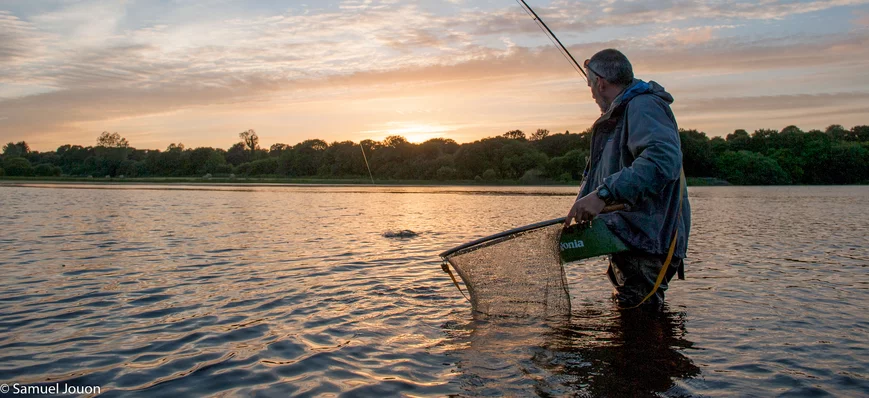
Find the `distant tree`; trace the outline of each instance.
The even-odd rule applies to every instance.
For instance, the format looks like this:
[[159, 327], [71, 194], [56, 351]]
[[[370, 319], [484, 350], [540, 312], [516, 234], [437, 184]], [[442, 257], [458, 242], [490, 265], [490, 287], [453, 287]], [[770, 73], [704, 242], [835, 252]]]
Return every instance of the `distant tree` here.
[[524, 133], [520, 130], [512, 130], [507, 132], [502, 135], [505, 138], [515, 140], [526, 140], [526, 137]]
[[32, 153], [31, 149], [28, 144], [24, 141], [20, 141], [15, 144], [18, 149], [21, 156], [26, 156], [31, 153]]
[[280, 157], [281, 154], [286, 151], [291, 150], [291, 146], [284, 144], [280, 143], [276, 143], [271, 146], [269, 150], [269, 156], [272, 157]]
[[456, 178], [456, 171], [454, 168], [447, 166], [443, 166], [437, 170], [437, 178], [440, 180], [450, 180]]
[[50, 164], [44, 163], [36, 165], [33, 171], [36, 176], [60, 176], [62, 172], [60, 167]]
[[789, 176], [792, 183], [798, 183], [804, 180], [804, 169], [806, 166], [806, 159], [801, 156], [789, 148], [781, 148], [774, 151], [770, 156], [770, 158], [774, 159]]
[[117, 132], [111, 133], [104, 131], [97, 139], [97, 147], [114, 148], [129, 148], [129, 144], [127, 140], [121, 137]]
[[26, 159], [21, 157], [11, 157], [9, 158], [4, 158], [3, 166], [5, 173], [9, 176], [29, 176], [33, 175], [33, 169], [30, 162]]
[[1, 166], [0, 169], [0, 176], [5, 176], [5, 171]]
[[94, 161], [95, 171], [99, 175], [105, 175], [116, 176], [120, 175], [119, 170], [122, 163], [126, 161], [129, 155], [133, 150], [129, 145], [128, 141], [122, 137], [117, 133], [111, 133], [104, 131], [97, 139], [97, 145], [94, 149], [93, 153], [95, 158]]
[[205, 174], [217, 174], [217, 169], [226, 163], [223, 153], [210, 147], [200, 147], [190, 151], [189, 156], [190, 170], [185, 174], [201, 176]]
[[850, 132], [842, 126], [837, 124], [834, 124], [827, 127], [825, 131], [826, 134], [835, 140], [845, 140], [849, 138]]
[[710, 147], [713, 153], [716, 158], [729, 149], [729, 146], [726, 140], [721, 137], [713, 137], [710, 141]]
[[405, 137], [397, 135], [387, 136], [383, 141], [383, 147], [397, 148], [409, 144], [409, 143]]
[[24, 157], [28, 155], [31, 151], [29, 145], [25, 141], [21, 141], [17, 143], [10, 142], [3, 147], [3, 157]]
[[143, 176], [147, 174], [144, 163], [135, 160], [127, 159], [120, 163], [119, 167], [117, 168], [116, 172], [118, 176], [133, 177], [139, 177]]
[[573, 150], [588, 150], [590, 147], [590, 130], [579, 134], [571, 134], [567, 133], [561, 134], [552, 134], [532, 142], [535, 147], [551, 158], [562, 156]]
[[539, 184], [544, 182], [543, 174], [540, 170], [536, 169], [530, 169], [525, 172], [519, 179], [520, 183], [528, 185], [533, 184]]
[[582, 179], [582, 173], [585, 167], [588, 154], [588, 149], [575, 149], [568, 152], [562, 156], [550, 158], [544, 170], [549, 177], [565, 180], [564, 182], [574, 181], [578, 181]]
[[509, 142], [500, 149], [499, 153], [501, 160], [500, 174], [512, 179], [522, 177], [528, 170], [537, 169], [542, 169], [548, 163], [548, 157], [543, 153], [539, 151], [527, 142], [514, 140]]
[[395, 135], [389, 136], [384, 139], [380, 148], [373, 151], [368, 158], [373, 174], [381, 177], [397, 179], [410, 179], [414, 178], [421, 173], [421, 163], [415, 161], [418, 154], [417, 146], [407, 141], [404, 137]]
[[259, 148], [259, 139], [256, 133], [253, 129], [249, 129], [249, 130], [239, 133], [239, 137], [244, 145], [252, 154], [251, 158], [253, 158], [256, 152]]
[[84, 160], [93, 155], [93, 148], [91, 147], [86, 148], [79, 145], [62, 145], [55, 151], [58, 159], [58, 163], [66, 174], [75, 175], [86, 175], [91, 173], [84, 169]]
[[[591, 136], [589, 128], [580, 134], [552, 134], [544, 129], [538, 129], [528, 140], [522, 130], [512, 130], [502, 135], [460, 145], [451, 139], [436, 138], [417, 145], [400, 136], [389, 136], [382, 141], [364, 140], [357, 144], [350, 141], [329, 143], [318, 139], [307, 140], [292, 147], [278, 143], [262, 150], [255, 132], [251, 129], [240, 134], [240, 141], [227, 150], [202, 147], [188, 150], [182, 143], [169, 145], [165, 150], [137, 150], [117, 133], [102, 132], [96, 146], [62, 145], [52, 152], [31, 151], [25, 141], [4, 144], [0, 164], [0, 175], [7, 175], [178, 176], [226, 174], [304, 176], [360, 177], [368, 174], [360, 147], [364, 150], [372, 172], [378, 179], [474, 179], [481, 181], [504, 178], [532, 183], [554, 180], [569, 183], [579, 180], [588, 158]], [[804, 131], [791, 124], [780, 131], [760, 129], [750, 135], [744, 130], [737, 130], [725, 137], [710, 138], [697, 130], [679, 130], [685, 170], [689, 176], [714, 176], [726, 179], [735, 184], [845, 184], [869, 182], [869, 126], [853, 126], [849, 131], [836, 123], [823, 130]]]
[[317, 175], [320, 170], [325, 153], [328, 148], [328, 143], [319, 139], [309, 139], [298, 144], [293, 147], [293, 155], [292, 174], [298, 176], [312, 176]]
[[830, 155], [826, 171], [830, 179], [833, 184], [853, 184], [865, 181], [869, 181], [869, 149], [855, 142], [837, 142], [832, 145], [830, 149]]
[[492, 137], [469, 143], [463, 144], [455, 154], [454, 160], [457, 172], [462, 178], [471, 179], [477, 175], [481, 175], [487, 169], [501, 170], [502, 160], [502, 154], [500, 150], [512, 140], [502, 137]]
[[328, 166], [328, 175], [339, 177], [346, 176], [358, 176], [367, 175], [365, 164], [362, 153], [359, 146], [351, 141], [345, 141], [341, 142], [335, 142], [328, 146], [323, 156], [323, 164]]
[[250, 157], [250, 152], [247, 151], [244, 143], [239, 142], [233, 145], [226, 153], [226, 162], [234, 166], [237, 166], [248, 161]]
[[369, 139], [365, 139], [360, 142], [360, 146], [362, 146], [365, 150], [365, 151], [369, 153], [373, 151], [382, 147], [382, 144], [376, 141]]
[[459, 146], [453, 139], [434, 138], [424, 142], [418, 146], [419, 155], [423, 158], [428, 159], [435, 159], [446, 154], [453, 154], [458, 150]]
[[183, 151], [185, 148], [184, 144], [179, 142], [180, 143], [170, 143], [166, 150], [167, 152], [174, 151]]
[[748, 150], [750, 149], [751, 138], [746, 130], [738, 129], [734, 133], [726, 135], [726, 140], [731, 151], [735, 151]]
[[831, 164], [832, 150], [834, 142], [831, 136], [820, 130], [810, 130], [804, 134], [802, 147], [798, 154], [805, 159], [808, 166], [804, 168], [803, 183], [808, 184], [834, 184], [830, 168]]
[[719, 177], [737, 185], [777, 185], [786, 184], [790, 183], [787, 173], [780, 167], [776, 161], [761, 154], [748, 151], [738, 151], [740, 152], [727, 151], [718, 158], [718, 163], [717, 167], [720, 172]]
[[851, 130], [851, 135], [854, 140], [861, 142], [869, 142], [869, 125], [862, 125], [858, 126], [853, 126]]
[[248, 172], [249, 175], [258, 176], [273, 175], [277, 174], [279, 163], [277, 158], [266, 158], [264, 159], [260, 159], [249, 163], [250, 166]]
[[775, 130], [765, 129], [759, 129], [752, 134], [749, 146], [752, 151], [760, 153], [767, 154], [774, 148], [778, 139], [779, 132]]
[[789, 125], [781, 130], [780, 134], [803, 134], [804, 132], [798, 127], [794, 125]]
[[248, 176], [250, 175], [251, 167], [251, 163], [243, 163], [233, 168], [233, 174], [243, 176]]
[[455, 156], [452, 154], [444, 154], [434, 159], [428, 159], [421, 162], [411, 162], [412, 174], [414, 179], [434, 179], [438, 177], [437, 171], [443, 168], [453, 169], [455, 171], [452, 178], [458, 178], [459, 174], [456, 170], [455, 161]]
[[545, 129], [537, 129], [536, 132], [531, 135], [530, 140], [533, 141], [537, 141], [541, 140], [545, 138], [549, 135], [549, 130]]
[[706, 177], [714, 175], [714, 158], [711, 143], [705, 133], [694, 130], [688, 130], [680, 129], [681, 148], [683, 155], [683, 165], [686, 176], [697, 177]]
[[166, 151], [158, 154], [157, 163], [159, 171], [159, 175], [170, 176], [188, 176], [196, 174], [192, 170], [190, 163], [190, 151], [185, 149], [184, 145], [180, 143], [177, 144], [173, 143], [167, 147]]

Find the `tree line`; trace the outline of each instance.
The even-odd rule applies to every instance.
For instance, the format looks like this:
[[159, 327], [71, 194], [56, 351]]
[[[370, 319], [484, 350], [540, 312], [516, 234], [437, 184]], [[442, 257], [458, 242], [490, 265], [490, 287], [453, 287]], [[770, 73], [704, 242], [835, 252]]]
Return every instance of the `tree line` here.
[[[399, 136], [389, 136], [382, 141], [364, 140], [359, 143], [345, 141], [329, 143], [320, 139], [310, 139], [294, 145], [277, 143], [266, 149], [260, 146], [256, 131], [249, 130], [239, 134], [239, 141], [228, 149], [206, 147], [188, 148], [181, 143], [169, 145], [165, 150], [137, 149], [117, 133], [102, 132], [95, 146], [64, 145], [51, 152], [32, 151], [25, 141], [6, 144], [0, 157], [0, 176], [141, 177], [276, 177], [303, 178], [367, 178], [366, 158], [375, 180], [436, 180], [517, 181], [528, 184], [557, 182], [570, 183], [580, 181], [590, 147], [591, 132], [550, 134], [548, 130], [540, 129], [529, 136], [518, 130], [460, 145], [451, 139], [436, 138], [416, 145]], [[711, 138], [696, 130], [680, 130], [684, 169], [688, 177], [712, 177], [740, 185], [816, 184], [848, 184], [869, 182], [869, 126], [855, 126], [849, 130], [839, 125], [831, 125], [825, 131], [813, 130], [805, 132], [795, 126], [788, 126], [780, 131], [763, 129], [750, 133], [740, 129], [724, 137]]]

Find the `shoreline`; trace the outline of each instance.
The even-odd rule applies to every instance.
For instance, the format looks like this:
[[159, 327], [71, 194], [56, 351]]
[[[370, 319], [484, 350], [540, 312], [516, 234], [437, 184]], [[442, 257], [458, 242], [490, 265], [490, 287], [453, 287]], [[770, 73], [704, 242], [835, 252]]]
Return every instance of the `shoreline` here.
[[[10, 186], [40, 184], [57, 185], [162, 185], [242, 186], [386, 186], [526, 186], [516, 181], [494, 181], [480, 182], [471, 180], [449, 181], [425, 180], [376, 180], [373, 185], [369, 179], [300, 179], [278, 178], [215, 178], [207, 179], [191, 177], [145, 178], [120, 178], [102, 179], [76, 178], [42, 178], [24, 177], [18, 178], [0, 177], [0, 186]], [[564, 184], [551, 183], [547, 184], [535, 184], [546, 186], [574, 186], [570, 184]]]
[[[533, 184], [525, 184], [515, 180], [478, 181], [474, 180], [377, 180], [372, 184], [370, 179], [359, 178], [333, 179], [303, 178], [214, 178], [206, 179], [198, 177], [156, 177], [134, 178], [95, 178], [73, 177], [11, 177], [5, 176], [0, 178], [0, 186], [15, 186], [37, 184], [62, 185], [198, 185], [207, 186], [211, 185], [220, 186], [313, 186], [317, 185], [330, 186], [495, 186], [512, 187], [535, 186], [570, 187], [579, 187], [580, 182], [563, 183], [551, 181], [540, 181]], [[703, 177], [699, 178], [689, 177], [687, 180], [688, 186], [731, 186], [726, 181]]]

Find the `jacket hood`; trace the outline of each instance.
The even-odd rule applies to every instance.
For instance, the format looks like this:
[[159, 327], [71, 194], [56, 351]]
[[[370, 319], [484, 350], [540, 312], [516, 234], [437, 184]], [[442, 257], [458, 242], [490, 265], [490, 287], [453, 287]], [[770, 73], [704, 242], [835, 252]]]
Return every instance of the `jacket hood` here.
[[601, 116], [595, 124], [608, 119], [614, 114], [619, 114], [623, 111], [625, 106], [634, 98], [640, 95], [647, 94], [655, 95], [660, 98], [668, 104], [673, 104], [674, 98], [660, 85], [653, 81], [647, 82], [635, 78], [631, 85], [622, 91], [620, 95], [616, 97], [609, 109]]
[[635, 79], [631, 86], [624, 90], [622, 94], [613, 103], [626, 104], [632, 99], [641, 94], [651, 94], [657, 96], [663, 100], [668, 104], [672, 104], [674, 100], [671, 94], [670, 94], [659, 84], [653, 81], [648, 82], [648, 83], [638, 79]]

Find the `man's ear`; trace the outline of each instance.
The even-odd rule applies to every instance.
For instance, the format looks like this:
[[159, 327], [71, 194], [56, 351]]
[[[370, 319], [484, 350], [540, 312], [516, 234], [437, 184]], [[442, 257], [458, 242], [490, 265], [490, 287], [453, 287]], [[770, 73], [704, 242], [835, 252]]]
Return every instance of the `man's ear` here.
[[607, 89], [609, 84], [606, 80], [599, 76], [595, 80], [595, 85], [597, 85], [598, 91], [602, 93]]

